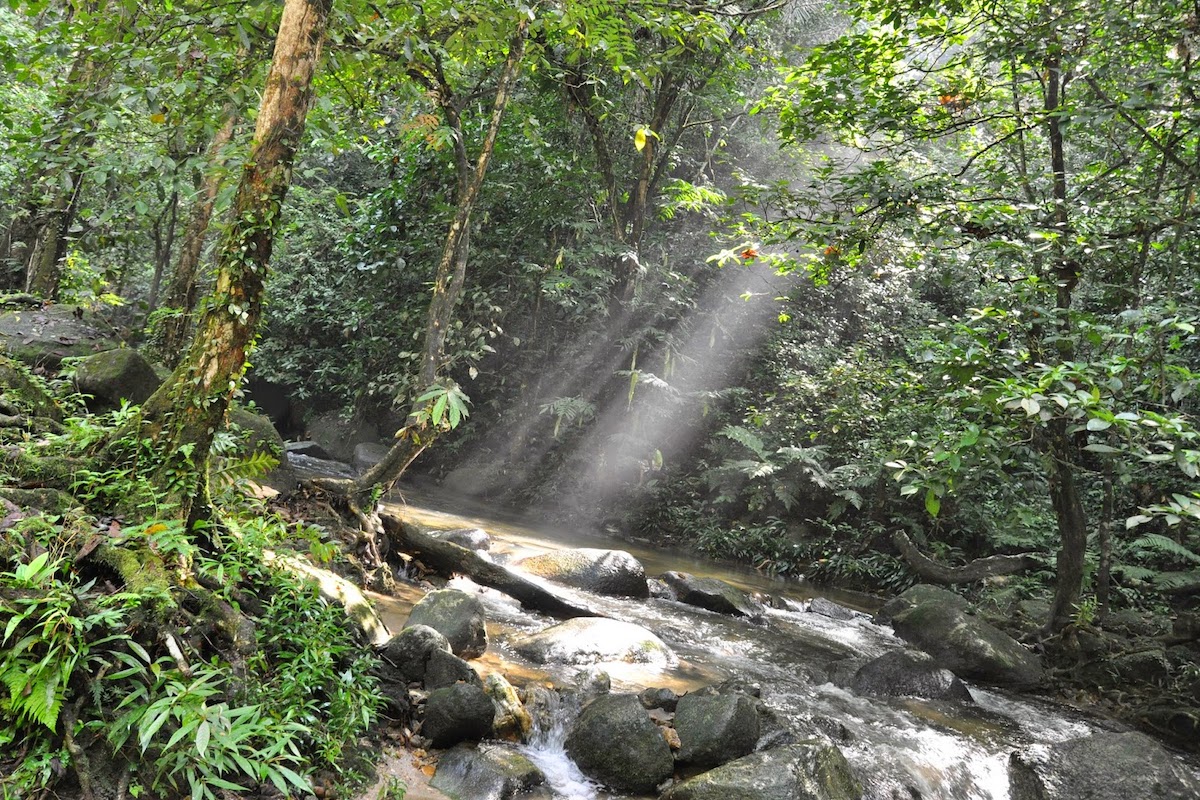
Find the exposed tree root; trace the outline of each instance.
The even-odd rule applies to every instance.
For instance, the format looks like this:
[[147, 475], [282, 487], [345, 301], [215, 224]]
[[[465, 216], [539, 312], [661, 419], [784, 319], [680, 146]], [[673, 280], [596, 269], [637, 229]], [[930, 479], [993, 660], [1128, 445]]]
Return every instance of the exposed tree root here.
[[936, 561], [922, 554], [909, 537], [903, 531], [896, 531], [891, 539], [906, 562], [925, 581], [940, 584], [966, 583], [1004, 575], [1019, 573], [1035, 568], [1039, 562], [1033, 554], [1000, 555], [977, 559], [961, 566], [949, 566]]

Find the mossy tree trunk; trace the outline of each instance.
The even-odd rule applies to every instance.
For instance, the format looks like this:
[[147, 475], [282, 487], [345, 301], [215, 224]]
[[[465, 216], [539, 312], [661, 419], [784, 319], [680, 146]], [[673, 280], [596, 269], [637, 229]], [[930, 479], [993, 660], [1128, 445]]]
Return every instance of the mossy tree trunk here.
[[183, 348], [189, 320], [196, 303], [196, 292], [205, 238], [208, 231], [218, 195], [223, 181], [226, 145], [232, 140], [237, 122], [237, 112], [230, 106], [226, 111], [223, 125], [214, 136], [208, 148], [208, 167], [202, 179], [198, 197], [191, 211], [184, 233], [175, 269], [163, 296], [163, 307], [178, 310], [177, 314], [164, 318], [156, 334], [156, 344], [166, 362], [176, 366], [184, 354]]
[[207, 300], [188, 354], [155, 394], [143, 405], [140, 438], [149, 437], [161, 463], [155, 471], [155, 480], [180, 504], [182, 513], [188, 514], [201, 486], [192, 479], [177, 484], [179, 475], [203, 475], [214, 433], [222, 423], [233, 393], [245, 370], [247, 354], [262, 314], [264, 285], [283, 199], [289, 186], [292, 163], [301, 140], [312, 95], [312, 78], [319, 60], [332, 0], [286, 0], [257, 120], [252, 147], [234, 199], [231, 222], [219, 252], [215, 291]]

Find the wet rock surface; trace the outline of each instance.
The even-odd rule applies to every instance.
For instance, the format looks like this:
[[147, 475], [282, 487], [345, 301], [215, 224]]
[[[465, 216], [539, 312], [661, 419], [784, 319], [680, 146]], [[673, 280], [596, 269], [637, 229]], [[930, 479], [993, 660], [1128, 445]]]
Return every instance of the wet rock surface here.
[[485, 611], [482, 601], [476, 596], [454, 589], [444, 589], [431, 592], [414, 606], [409, 617], [409, 625], [425, 625], [438, 631], [445, 636], [454, 654], [463, 658], [476, 658], [486, 651], [488, 644]]
[[723, 581], [713, 578], [703, 578], [682, 572], [673, 571], [662, 574], [661, 578], [671, 589], [678, 601], [716, 612], [736, 616], [756, 618], [762, 615], [764, 609], [750, 595]]
[[908, 650], [897, 650], [878, 657], [860, 667], [849, 682], [848, 688], [860, 695], [880, 697], [912, 696], [930, 699], [944, 699], [970, 702], [972, 698], [967, 688], [952, 672], [938, 666], [934, 659], [926, 653]]
[[645, 571], [641, 563], [626, 551], [588, 548], [576, 548], [555, 551], [522, 559], [512, 564], [515, 568], [546, 579], [600, 594], [644, 598], [650, 596]]
[[455, 800], [508, 800], [544, 783], [545, 777], [537, 767], [513, 746], [496, 743], [482, 743], [476, 746], [461, 744], [442, 754], [430, 785]]
[[486, 738], [491, 732], [495, 714], [494, 705], [481, 686], [473, 683], [460, 683], [432, 691], [426, 700], [421, 734], [436, 747], [448, 747], [463, 741], [476, 741]]
[[967, 612], [965, 601], [953, 594], [931, 587], [919, 586], [909, 590], [884, 607], [884, 614], [891, 614], [891, 624], [897, 635], [928, 653], [941, 666], [962, 677], [1017, 689], [1036, 688], [1044, 683], [1045, 675], [1039, 658], [1010, 636], [984, 620]]
[[619, 661], [635, 663], [667, 664], [673, 656], [664, 642], [648, 630], [632, 623], [602, 618], [582, 617], [564, 622], [518, 640], [513, 645], [518, 652], [536, 663], [589, 664], [605, 661]]
[[566, 751], [585, 774], [619, 791], [635, 794], [650, 794], [672, 774], [674, 762], [668, 744], [634, 694], [617, 694], [598, 697], [584, 708], [565, 743]]
[[857, 800], [862, 797], [862, 789], [851, 773], [849, 765], [837, 747], [823, 742], [810, 741], [787, 745], [759, 752], [728, 763], [671, 787], [663, 796], [661, 800]]
[[1088, 737], [1049, 745], [1044, 753], [1029, 751], [1012, 755], [1009, 767], [1009, 784], [1012, 800], [1193, 800], [1200, 796], [1200, 784], [1194, 776], [1187, 774], [1162, 746], [1143, 734], [1102, 732]]
[[674, 727], [681, 745], [676, 760], [698, 766], [715, 766], [749, 754], [754, 750], [760, 734], [758, 712], [755, 701], [747, 695], [732, 693], [712, 695], [689, 694], [680, 698], [675, 712]]

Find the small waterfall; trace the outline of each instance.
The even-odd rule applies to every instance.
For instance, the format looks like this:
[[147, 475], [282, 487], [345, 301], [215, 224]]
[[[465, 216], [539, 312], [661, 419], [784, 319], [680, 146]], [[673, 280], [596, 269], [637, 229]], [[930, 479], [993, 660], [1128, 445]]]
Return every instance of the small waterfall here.
[[533, 734], [529, 743], [522, 747], [523, 752], [546, 776], [546, 786], [557, 800], [595, 800], [601, 796], [598, 785], [584, 776], [573, 761], [567, 756], [564, 745], [569, 731], [569, 723], [579, 714], [579, 700], [574, 694], [566, 696], [556, 690], [540, 687], [528, 687], [526, 704], [533, 721]]

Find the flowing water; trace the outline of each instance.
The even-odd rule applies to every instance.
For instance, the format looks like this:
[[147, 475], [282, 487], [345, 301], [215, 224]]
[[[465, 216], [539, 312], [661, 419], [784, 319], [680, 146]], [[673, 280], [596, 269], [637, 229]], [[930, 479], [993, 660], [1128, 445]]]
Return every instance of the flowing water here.
[[[788, 610], [771, 609], [758, 625], [664, 599], [635, 600], [588, 595], [585, 601], [605, 615], [645, 626], [670, 646], [678, 658], [667, 666], [607, 662], [597, 665], [611, 676], [613, 691], [637, 692], [646, 687], [668, 687], [679, 693], [732, 678], [760, 685], [764, 701], [794, 728], [825, 731], [839, 744], [870, 800], [922, 799], [999, 800], [1009, 797], [1007, 766], [1012, 751], [1087, 736], [1104, 724], [1064, 705], [994, 689], [969, 686], [975, 704], [907, 698], [863, 698], [835, 685], [831, 679], [843, 659], [872, 657], [905, 645], [887, 627], [874, 624], [866, 614], [845, 622], [805, 610], [814, 590], [802, 583], [775, 581], [746, 570], [699, 561], [688, 556], [600, 538], [477, 510], [462, 512], [465, 504], [409, 495], [408, 503], [395, 509], [414, 521], [438, 528], [480, 527], [491, 533], [496, 560], [512, 559], [563, 547], [604, 547], [628, 550], [644, 564], [650, 576], [671, 569], [720, 578], [746, 590], [784, 597]], [[572, 686], [588, 668], [531, 664], [509, 646], [514, 639], [556, 624], [557, 620], [525, 610], [506, 596], [457, 577], [450, 585], [481, 594], [489, 615], [490, 651], [474, 663], [483, 671], [502, 671], [516, 686]], [[563, 741], [575, 710], [569, 707], [541, 708], [539, 732], [526, 751], [548, 776], [548, 788], [540, 797], [584, 800], [610, 797], [579, 773], [563, 752]], [[413, 599], [377, 598], [385, 621], [396, 631], [403, 625]], [[865, 608], [864, 598], [834, 594], [833, 600]], [[557, 692], [540, 692], [541, 704], [554, 704]]]

